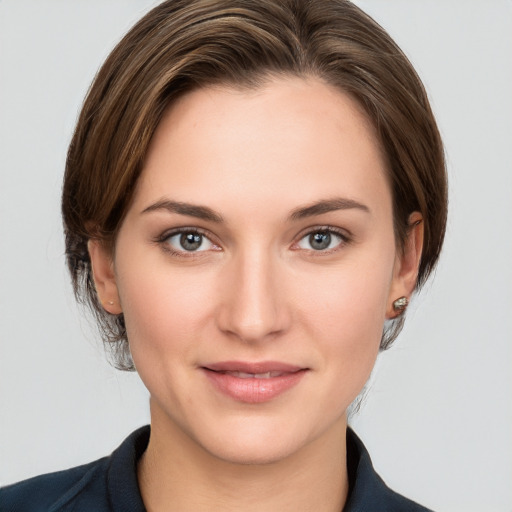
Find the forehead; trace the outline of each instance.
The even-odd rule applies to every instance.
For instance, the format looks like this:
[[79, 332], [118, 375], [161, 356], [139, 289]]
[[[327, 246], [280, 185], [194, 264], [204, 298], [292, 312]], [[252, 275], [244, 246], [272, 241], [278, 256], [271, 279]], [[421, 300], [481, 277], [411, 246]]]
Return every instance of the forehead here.
[[170, 194], [177, 200], [215, 204], [215, 193], [223, 197], [238, 198], [243, 202], [249, 200], [276, 201], [293, 209], [295, 202], [307, 203], [336, 194], [356, 199], [369, 193], [389, 199], [390, 195], [386, 176], [385, 163], [375, 131], [361, 107], [348, 95], [316, 79], [287, 78], [273, 80], [254, 90], [216, 87], [198, 89], [183, 96], [167, 109], [153, 137], [138, 184], [135, 201], [146, 201]]

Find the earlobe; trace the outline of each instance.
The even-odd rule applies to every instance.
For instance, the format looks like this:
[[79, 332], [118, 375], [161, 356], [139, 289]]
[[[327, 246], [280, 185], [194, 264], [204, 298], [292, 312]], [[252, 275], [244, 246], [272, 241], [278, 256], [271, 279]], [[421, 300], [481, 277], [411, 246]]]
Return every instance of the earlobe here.
[[387, 316], [388, 319], [395, 318], [404, 312], [416, 285], [417, 277], [422, 254], [424, 230], [423, 225], [423, 216], [418, 212], [413, 212], [409, 217], [409, 231], [402, 251], [397, 255], [393, 274], [393, 278], [388, 299]]
[[115, 276], [111, 252], [99, 239], [89, 239], [88, 244], [88, 248], [92, 269], [92, 273], [98, 298], [105, 310], [111, 314], [118, 314], [122, 313]]

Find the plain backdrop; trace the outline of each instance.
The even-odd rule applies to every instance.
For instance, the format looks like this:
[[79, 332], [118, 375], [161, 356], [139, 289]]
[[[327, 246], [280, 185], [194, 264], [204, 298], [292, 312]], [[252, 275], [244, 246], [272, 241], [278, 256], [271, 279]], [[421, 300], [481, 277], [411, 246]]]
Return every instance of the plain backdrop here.
[[[381, 355], [362, 410], [351, 422], [368, 447], [377, 469], [390, 486], [439, 512], [512, 512], [512, 2], [508, 0], [363, 0], [356, 2], [388, 30], [416, 66], [427, 87], [445, 141], [450, 180], [450, 216], [445, 249], [435, 278], [413, 302], [404, 332], [391, 350]], [[156, 2], [151, 0], [0, 0], [0, 484], [83, 463], [110, 453], [132, 429], [148, 422], [148, 396], [137, 375], [118, 372], [107, 365], [97, 333], [75, 304], [64, 263], [59, 200], [66, 150], [83, 96], [104, 57], [131, 25]]]

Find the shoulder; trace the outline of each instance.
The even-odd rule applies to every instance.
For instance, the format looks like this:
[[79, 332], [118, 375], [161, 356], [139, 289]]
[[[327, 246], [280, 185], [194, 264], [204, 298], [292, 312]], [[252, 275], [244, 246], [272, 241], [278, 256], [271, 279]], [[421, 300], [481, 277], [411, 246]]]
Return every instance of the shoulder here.
[[347, 463], [349, 475], [350, 489], [349, 498], [343, 512], [433, 512], [428, 509], [390, 489], [374, 469], [368, 452], [362, 442], [352, 430], [348, 428], [347, 435]]
[[0, 512], [22, 511], [26, 512], [57, 511], [63, 511], [68, 509], [67, 505], [81, 497], [87, 501], [94, 498], [92, 510], [103, 511], [98, 505], [106, 494], [106, 470], [108, 458], [103, 458], [91, 463], [66, 470], [38, 476], [0, 489]]
[[144, 511], [137, 480], [137, 462], [146, 448], [149, 437], [149, 427], [144, 427], [132, 433], [110, 456], [102, 458], [93, 462], [63, 471], [38, 476], [0, 489], [0, 512], [107, 512], [128, 510], [136, 512]]

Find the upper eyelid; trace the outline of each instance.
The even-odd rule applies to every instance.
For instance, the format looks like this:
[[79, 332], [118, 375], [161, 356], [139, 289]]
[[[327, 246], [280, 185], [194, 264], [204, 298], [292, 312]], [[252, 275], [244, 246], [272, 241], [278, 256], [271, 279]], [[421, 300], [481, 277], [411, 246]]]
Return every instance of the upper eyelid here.
[[[304, 232], [304, 229], [295, 239], [290, 248], [291, 250], [298, 251], [305, 251], [319, 257], [323, 255], [324, 256], [335, 253], [339, 250], [353, 242], [353, 235], [344, 229], [332, 226], [327, 226], [308, 227]], [[324, 250], [319, 250], [302, 248], [299, 246], [300, 242], [310, 235], [319, 232], [328, 232], [333, 234], [341, 239], [339, 243], [335, 247]]]
[[[165, 230], [162, 234], [154, 238], [154, 242], [162, 248], [165, 252], [170, 253], [175, 257], [191, 259], [203, 257], [206, 252], [223, 250], [220, 244], [213, 239], [213, 236], [209, 235], [207, 231], [200, 228], [182, 226]], [[173, 244], [167, 241], [171, 238], [181, 234], [182, 233], [187, 233], [198, 234], [207, 239], [212, 247], [204, 250], [196, 251], [188, 251], [184, 249], [173, 248]]]
[[352, 239], [352, 233], [345, 229], [329, 225], [318, 225], [316, 226], [311, 226], [300, 231], [296, 238], [296, 242], [307, 236], [313, 233], [320, 232], [330, 232], [335, 234], [346, 240]]
[[209, 239], [212, 243], [216, 243], [211, 238], [216, 238], [209, 232], [201, 228], [196, 227], [184, 226], [181, 227], [177, 227], [168, 229], [162, 232], [156, 239], [158, 241], [164, 241], [173, 236], [177, 234], [184, 233], [197, 233]]
[[[205, 237], [213, 244], [217, 246], [222, 246], [217, 236], [213, 235], [210, 231], [196, 226], [180, 226], [178, 227], [170, 228], [162, 232], [162, 234], [156, 237], [154, 241], [163, 242], [172, 236], [184, 232], [197, 233]], [[324, 231], [333, 233], [342, 238], [344, 242], [352, 241], [353, 237], [352, 233], [345, 229], [330, 225], [315, 225], [302, 229], [293, 239], [292, 245], [296, 244], [305, 237], [313, 233]]]

